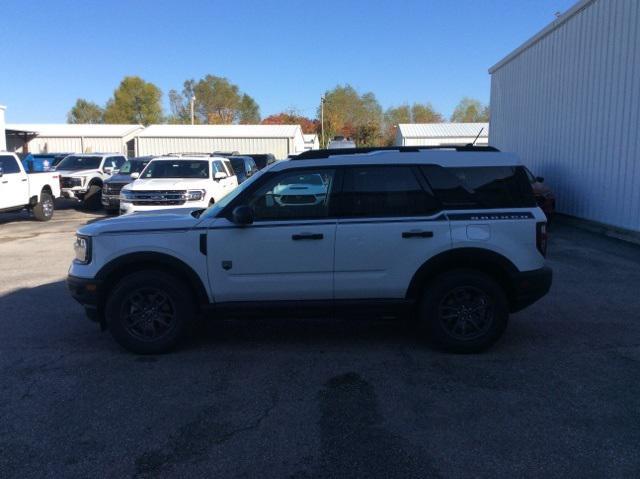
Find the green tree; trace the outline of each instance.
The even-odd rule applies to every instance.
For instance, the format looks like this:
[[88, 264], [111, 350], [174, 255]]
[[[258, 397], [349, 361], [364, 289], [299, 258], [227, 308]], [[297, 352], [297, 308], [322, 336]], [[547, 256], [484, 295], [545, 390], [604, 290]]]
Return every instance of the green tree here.
[[67, 123], [95, 124], [104, 123], [104, 109], [97, 104], [81, 98], [79, 98], [71, 109], [67, 115]]
[[138, 77], [134, 76], [130, 76], [124, 78], [114, 93], [113, 97], [107, 103], [104, 115], [105, 123], [137, 123], [145, 125], [162, 122], [161, 90], [157, 86]]
[[[382, 109], [374, 94], [370, 92], [361, 95], [350, 85], [338, 85], [332, 90], [325, 92], [324, 116], [325, 142], [337, 135], [340, 135], [353, 138], [358, 146], [373, 146], [381, 144], [382, 113]], [[318, 109], [318, 117], [321, 116], [321, 105]]]
[[174, 90], [170, 91], [169, 96], [171, 108], [171, 122], [180, 123], [190, 123], [190, 104], [191, 98], [196, 97], [194, 111], [195, 123], [208, 124], [259, 123], [260, 119], [259, 106], [252, 97], [240, 91], [239, 87], [225, 78], [212, 75], [208, 75], [197, 81], [193, 79], [185, 81], [183, 85], [183, 90], [181, 94]]
[[411, 117], [413, 123], [439, 123], [444, 121], [444, 117], [440, 113], [436, 111], [430, 103], [422, 104], [414, 103], [411, 108]]
[[481, 102], [475, 99], [464, 97], [456, 107], [451, 117], [452, 122], [466, 123], [483, 122], [489, 122], [489, 106], [483, 106]]
[[443, 121], [443, 116], [434, 109], [430, 103], [423, 104], [415, 103], [412, 105], [404, 104], [397, 107], [392, 107], [386, 110], [384, 117], [384, 143], [389, 146], [395, 144], [396, 133], [397, 125], [404, 123], [438, 123]]

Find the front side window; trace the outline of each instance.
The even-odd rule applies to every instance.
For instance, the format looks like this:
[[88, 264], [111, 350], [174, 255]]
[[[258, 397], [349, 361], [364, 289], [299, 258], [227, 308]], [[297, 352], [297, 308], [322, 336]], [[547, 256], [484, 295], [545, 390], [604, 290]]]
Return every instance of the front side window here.
[[16, 159], [12, 156], [6, 155], [2, 155], [4, 156], [0, 156], [0, 168], [2, 168], [3, 174], [19, 173], [20, 169]]
[[421, 168], [433, 190], [446, 209], [493, 208], [508, 208], [531, 207], [536, 206], [529, 179], [524, 168], [519, 166], [491, 167], [465, 167], [447, 168], [435, 165], [428, 165]]
[[335, 175], [335, 170], [322, 170], [304, 170], [284, 172], [273, 178], [251, 195], [247, 204], [253, 207], [256, 220], [278, 220], [323, 218], [329, 216], [330, 201]]
[[343, 191], [341, 197], [341, 212], [344, 217], [395, 217], [428, 215], [438, 211], [439, 205], [435, 198], [421, 186], [412, 166], [372, 166], [366, 167], [348, 168], [345, 173]]
[[209, 178], [209, 161], [169, 160], [155, 160], [150, 162], [144, 170], [142, 176], [143, 179], [152, 178]]

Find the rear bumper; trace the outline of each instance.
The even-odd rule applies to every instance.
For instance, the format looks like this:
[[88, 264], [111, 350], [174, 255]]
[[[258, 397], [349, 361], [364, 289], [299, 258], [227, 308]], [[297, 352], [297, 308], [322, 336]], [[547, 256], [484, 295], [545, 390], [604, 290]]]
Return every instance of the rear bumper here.
[[94, 279], [82, 278], [71, 275], [67, 275], [67, 286], [73, 298], [85, 307], [88, 317], [93, 320], [98, 320], [98, 315], [99, 307], [101, 303], [102, 286], [100, 281]]
[[511, 312], [516, 312], [521, 310], [537, 301], [543, 297], [549, 292], [552, 282], [553, 273], [550, 267], [544, 267], [537, 270], [520, 272], [512, 276], [513, 293], [511, 300]]

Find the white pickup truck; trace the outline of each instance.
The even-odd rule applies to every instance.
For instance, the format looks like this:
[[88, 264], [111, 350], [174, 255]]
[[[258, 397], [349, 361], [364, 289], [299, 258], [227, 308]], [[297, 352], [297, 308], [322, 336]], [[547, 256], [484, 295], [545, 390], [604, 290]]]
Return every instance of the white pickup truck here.
[[54, 208], [54, 198], [60, 197], [60, 174], [55, 172], [47, 172], [27, 173], [16, 154], [4, 152], [0, 152], [0, 212], [20, 210], [24, 208], [31, 210], [35, 219], [39, 221], [48, 221], [53, 216]]

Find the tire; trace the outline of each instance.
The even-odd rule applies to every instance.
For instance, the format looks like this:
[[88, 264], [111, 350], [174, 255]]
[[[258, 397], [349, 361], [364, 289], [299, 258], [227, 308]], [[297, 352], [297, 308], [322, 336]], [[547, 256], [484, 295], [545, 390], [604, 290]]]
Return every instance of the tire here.
[[99, 210], [102, 206], [101, 202], [102, 188], [101, 186], [95, 184], [90, 186], [87, 192], [82, 200], [83, 208], [87, 210], [94, 211]]
[[441, 274], [428, 284], [423, 294], [419, 309], [419, 322], [422, 328], [436, 345], [447, 352], [462, 353], [477, 353], [485, 350], [495, 343], [503, 334], [507, 325], [509, 314], [507, 298], [503, 289], [492, 277], [477, 271], [460, 269]]
[[40, 200], [32, 209], [33, 214], [34, 218], [38, 221], [48, 221], [52, 218], [54, 211], [54, 201], [52, 196], [49, 193], [43, 192], [40, 195]]
[[[107, 326], [115, 340], [128, 351], [139, 354], [159, 354], [169, 352], [179, 343], [195, 313], [193, 296], [187, 286], [176, 277], [161, 271], [146, 270], [133, 273], [121, 279], [108, 295], [105, 307], [105, 317]], [[142, 308], [149, 308], [145, 312]]]

